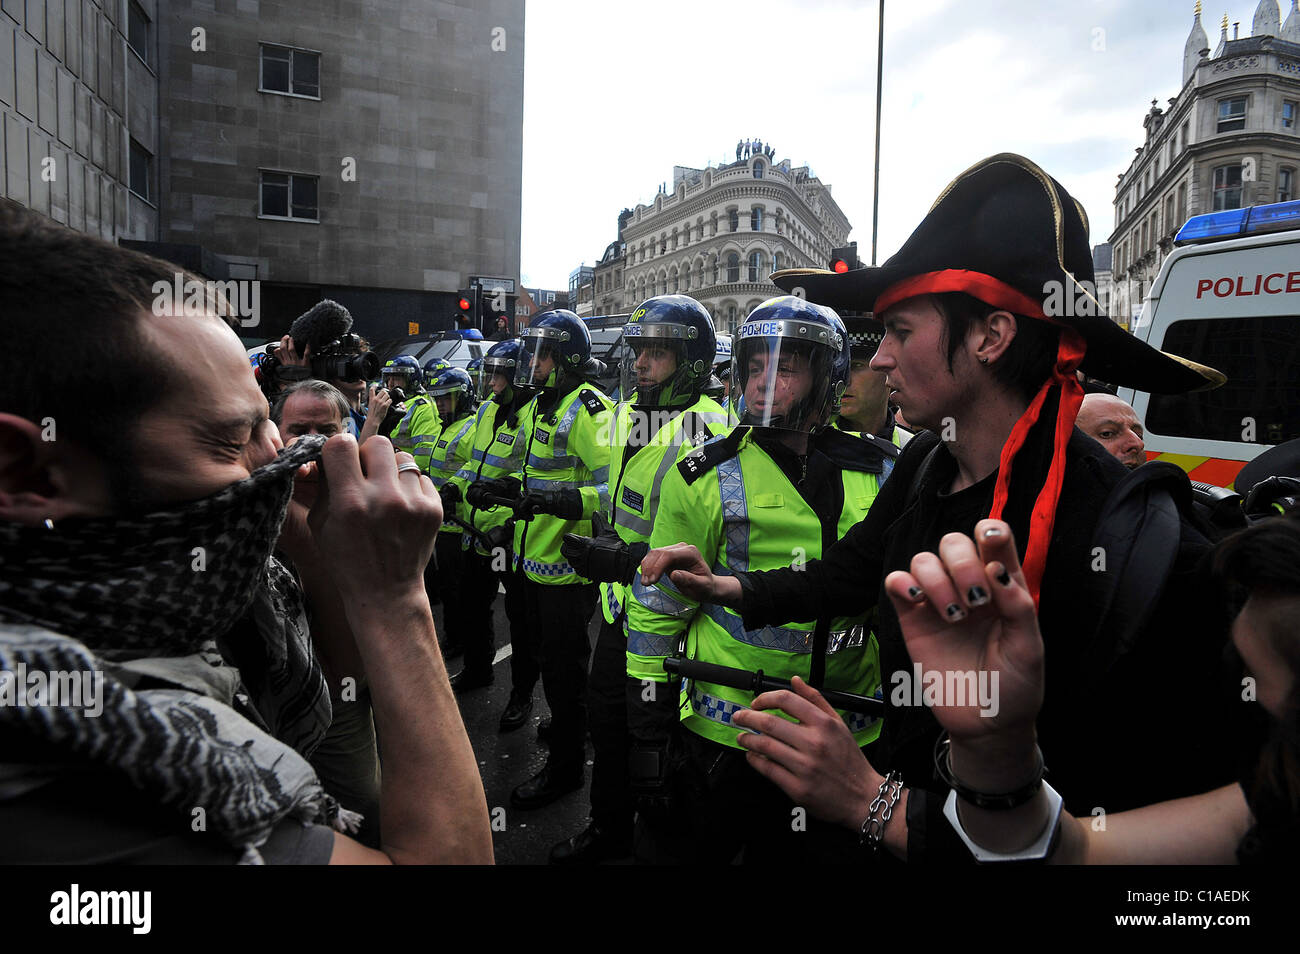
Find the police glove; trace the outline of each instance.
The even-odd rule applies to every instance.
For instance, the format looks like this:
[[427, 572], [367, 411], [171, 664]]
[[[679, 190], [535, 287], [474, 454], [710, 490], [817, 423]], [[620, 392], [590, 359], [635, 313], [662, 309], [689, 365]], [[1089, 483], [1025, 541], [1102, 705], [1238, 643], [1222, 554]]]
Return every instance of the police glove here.
[[483, 542], [488, 550], [494, 553], [498, 550], [508, 551], [512, 548], [514, 532], [513, 524], [508, 523], [503, 525], [492, 528], [483, 535]]
[[628, 584], [632, 582], [640, 562], [649, 551], [646, 543], [626, 544], [600, 512], [592, 517], [593, 536], [589, 537], [566, 533], [560, 547], [565, 560], [582, 576], [592, 581]]
[[448, 483], [438, 490], [444, 511], [445, 512], [450, 512], [454, 509], [455, 505], [461, 501], [462, 497], [460, 490], [456, 485]]
[[515, 499], [519, 498], [522, 486], [516, 478], [510, 477], [476, 481], [466, 492], [465, 500], [470, 506], [481, 509], [485, 509], [494, 505], [483, 500], [484, 496], [492, 496], [509, 499]]
[[585, 516], [586, 510], [580, 491], [572, 487], [562, 489], [553, 489], [531, 490], [527, 496], [531, 504], [529, 509], [533, 512], [551, 515], [564, 520], [579, 520]]

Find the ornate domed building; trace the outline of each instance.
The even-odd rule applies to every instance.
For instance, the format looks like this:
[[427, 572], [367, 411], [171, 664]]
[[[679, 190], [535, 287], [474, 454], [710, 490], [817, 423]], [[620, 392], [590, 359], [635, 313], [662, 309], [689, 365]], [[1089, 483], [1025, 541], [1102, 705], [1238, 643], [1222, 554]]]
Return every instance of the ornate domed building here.
[[767, 280], [770, 273], [786, 267], [811, 266], [826, 267], [833, 248], [844, 245], [852, 226], [831, 196], [830, 187], [814, 176], [807, 166], [793, 168], [789, 160], [775, 162], [772, 147], [743, 143], [735, 162], [702, 169], [675, 166], [671, 192], [665, 186], [650, 205], [640, 204], [619, 216], [619, 239], [608, 246], [595, 270], [595, 313], [614, 314], [629, 311], [646, 298], [661, 294], [682, 293], [697, 299], [711, 312], [720, 331], [731, 331], [757, 303], [781, 292]]

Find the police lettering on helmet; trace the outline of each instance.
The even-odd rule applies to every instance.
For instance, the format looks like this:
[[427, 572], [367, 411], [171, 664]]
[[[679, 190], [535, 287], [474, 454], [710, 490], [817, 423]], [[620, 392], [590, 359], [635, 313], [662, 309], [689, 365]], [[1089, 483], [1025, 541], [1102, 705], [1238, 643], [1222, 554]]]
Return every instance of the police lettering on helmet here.
[[739, 422], [750, 426], [809, 432], [826, 427], [836, 410], [845, 386], [849, 363], [849, 347], [843, 324], [834, 311], [794, 296], [780, 296], [760, 304], [737, 330], [733, 340], [732, 393], [742, 401], [743, 415]]
[[698, 399], [701, 389], [708, 382], [711, 362], [716, 345], [712, 321], [706, 309], [695, 300], [686, 295], [666, 295], [648, 299], [635, 309], [623, 330], [623, 342], [626, 346], [620, 365], [620, 394], [624, 400], [641, 406], [686, 407]]

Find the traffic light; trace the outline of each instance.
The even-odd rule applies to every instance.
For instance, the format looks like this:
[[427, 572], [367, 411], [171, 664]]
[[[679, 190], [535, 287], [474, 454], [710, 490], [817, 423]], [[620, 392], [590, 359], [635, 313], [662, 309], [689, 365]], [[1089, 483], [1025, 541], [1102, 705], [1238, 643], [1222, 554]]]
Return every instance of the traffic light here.
[[829, 268], [836, 273], [843, 273], [863, 267], [857, 255], [857, 243], [853, 242], [846, 246], [833, 248]]
[[457, 327], [463, 329], [475, 327], [475, 295], [473, 291], [466, 289], [458, 291], [456, 303], [457, 308], [456, 319]]

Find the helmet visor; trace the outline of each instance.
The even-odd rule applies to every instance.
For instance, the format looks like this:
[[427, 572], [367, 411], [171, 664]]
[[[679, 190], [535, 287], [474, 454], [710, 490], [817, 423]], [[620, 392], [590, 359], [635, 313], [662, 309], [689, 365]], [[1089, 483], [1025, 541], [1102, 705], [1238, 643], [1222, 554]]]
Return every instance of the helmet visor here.
[[554, 328], [547, 327], [525, 328], [521, 337], [521, 349], [513, 384], [534, 387], [542, 387], [555, 382], [554, 374], [560, 369], [563, 359], [561, 345], [568, 340], [568, 333]]
[[668, 405], [676, 402], [672, 399], [681, 397], [686, 379], [685, 368], [687, 361], [686, 329], [681, 325], [661, 323], [627, 325], [624, 330], [624, 343], [628, 346], [620, 362], [620, 396], [623, 401], [643, 405]]
[[737, 332], [731, 372], [732, 397], [740, 406], [740, 423], [754, 426], [808, 432], [825, 426], [835, 411], [844, 382], [836, 367], [843, 340], [833, 329], [804, 321], [779, 320], [749, 323]]
[[479, 402], [483, 402], [511, 390], [514, 382], [518, 362], [513, 358], [503, 358], [485, 357], [478, 376], [476, 397]]

